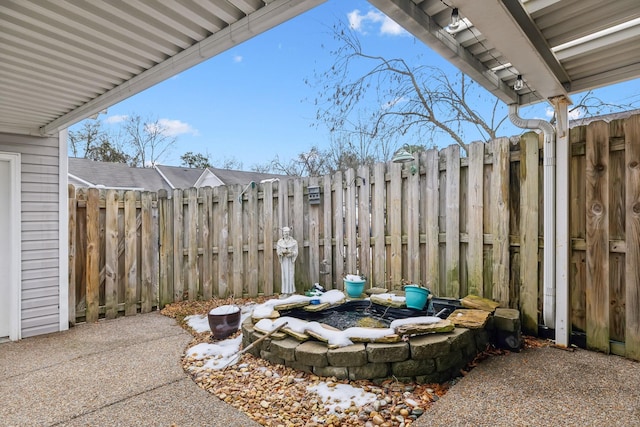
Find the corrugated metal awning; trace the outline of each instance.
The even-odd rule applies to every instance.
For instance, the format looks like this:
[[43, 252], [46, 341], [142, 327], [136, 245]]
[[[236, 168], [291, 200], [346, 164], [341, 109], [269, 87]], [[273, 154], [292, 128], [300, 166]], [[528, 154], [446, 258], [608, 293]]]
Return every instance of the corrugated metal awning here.
[[[49, 134], [75, 123], [312, 8], [325, 0], [162, 0], [155, 1], [5, 0], [0, 3], [0, 131], [25, 134]], [[640, 77], [640, 0], [368, 0], [374, 5], [506, 103], [528, 104]], [[447, 31], [453, 6], [458, 8], [462, 23], [456, 31]], [[524, 89], [514, 92], [513, 86], [518, 75], [523, 75]]]
[[3, 0], [0, 4], [0, 131], [24, 134], [49, 134], [77, 122], [275, 26], [319, 4], [325, 0], [211, 0], [117, 1], [53, 0], [49, 1]]
[[[371, 0], [369, 1], [464, 72], [506, 103], [528, 104], [612, 84], [640, 77], [640, 0], [494, 0], [488, 1], [466, 0]], [[457, 30], [448, 30], [453, 8], [457, 8], [461, 22]], [[513, 87], [518, 75], [522, 76], [524, 88], [515, 92]]]

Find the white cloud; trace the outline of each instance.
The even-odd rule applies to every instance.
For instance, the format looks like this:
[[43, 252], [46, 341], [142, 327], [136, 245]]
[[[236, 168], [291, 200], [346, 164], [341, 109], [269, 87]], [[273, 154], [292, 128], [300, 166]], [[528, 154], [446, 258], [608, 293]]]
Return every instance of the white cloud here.
[[405, 103], [407, 100], [407, 98], [403, 96], [402, 97], [398, 97], [392, 100], [387, 102], [382, 105], [382, 109], [386, 110], [390, 109], [396, 105], [401, 103]]
[[408, 34], [402, 27], [381, 12], [372, 10], [363, 15], [360, 10], [356, 9], [347, 14], [350, 28], [363, 34], [367, 34], [369, 29], [376, 29], [379, 25], [378, 32], [383, 35], [392, 35], [392, 36]]
[[398, 24], [394, 21], [389, 18], [390, 17], [385, 16], [381, 27], [380, 32], [383, 34], [395, 36], [398, 35], [404, 35], [408, 34], [405, 29]]
[[129, 115], [113, 115], [104, 119], [104, 122], [108, 124], [115, 124], [120, 123], [128, 119]]
[[234, 55], [233, 57], [233, 61], [236, 63], [242, 62], [243, 60], [243, 56], [239, 55]]
[[[163, 119], [159, 119], [157, 123], [162, 130], [163, 134], [170, 137], [177, 136], [183, 134], [190, 134], [195, 136], [199, 136], [199, 132], [187, 123], [183, 122], [179, 120]], [[146, 126], [153, 126], [150, 124]]]

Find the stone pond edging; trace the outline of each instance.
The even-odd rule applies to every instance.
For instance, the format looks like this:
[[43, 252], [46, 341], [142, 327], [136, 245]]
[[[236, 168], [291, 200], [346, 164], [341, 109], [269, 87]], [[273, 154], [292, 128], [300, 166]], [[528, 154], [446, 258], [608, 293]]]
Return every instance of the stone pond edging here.
[[[366, 379], [375, 380], [393, 377], [402, 382], [434, 383], [446, 381], [460, 375], [460, 370], [475, 358], [477, 354], [486, 349], [492, 338], [492, 331], [499, 322], [492, 321], [485, 329], [469, 329], [457, 327], [451, 332], [414, 336], [405, 341], [394, 343], [357, 343], [349, 346], [337, 348], [329, 348], [325, 343], [311, 340], [302, 342], [288, 336], [283, 339], [266, 338], [249, 349], [249, 353], [274, 363], [283, 365], [320, 376], [354, 380]], [[246, 348], [264, 335], [254, 330], [251, 318], [242, 323], [243, 347]], [[519, 331], [519, 316], [504, 327]]]

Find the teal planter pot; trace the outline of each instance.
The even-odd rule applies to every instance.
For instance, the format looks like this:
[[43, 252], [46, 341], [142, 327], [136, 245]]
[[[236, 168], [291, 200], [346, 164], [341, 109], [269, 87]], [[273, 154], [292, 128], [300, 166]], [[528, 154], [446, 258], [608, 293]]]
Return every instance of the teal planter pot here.
[[412, 309], [423, 310], [427, 302], [430, 291], [426, 288], [421, 287], [417, 285], [408, 285], [404, 287], [406, 302], [407, 307]]
[[344, 279], [344, 286], [348, 297], [353, 298], [357, 298], [361, 296], [364, 291], [364, 287], [366, 282], [365, 280], [357, 281], [352, 281]]

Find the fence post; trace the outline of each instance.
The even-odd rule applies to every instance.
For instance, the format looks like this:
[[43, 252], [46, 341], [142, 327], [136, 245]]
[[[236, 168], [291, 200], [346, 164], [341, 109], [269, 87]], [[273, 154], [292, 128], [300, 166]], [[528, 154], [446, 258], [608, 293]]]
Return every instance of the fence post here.
[[274, 220], [273, 187], [273, 182], [268, 182], [263, 184], [263, 240], [264, 244], [263, 265], [263, 292], [265, 296], [273, 295], [274, 269], [273, 264], [274, 260], [273, 245], [275, 224]]
[[76, 325], [76, 307], [77, 303], [76, 299], [76, 249], [77, 227], [77, 201], [75, 195], [75, 188], [72, 184], [68, 184], [68, 207], [69, 223], [68, 227], [69, 233], [69, 250], [68, 254], [69, 258], [68, 293], [68, 319], [71, 326]]
[[218, 233], [218, 278], [217, 276], [218, 287], [217, 292], [213, 293], [222, 298], [227, 297], [229, 292], [229, 245], [228, 214], [228, 186], [219, 186], [214, 188], [214, 200], [217, 194], [218, 206], [217, 213], [214, 219], [214, 228]]
[[492, 142], [493, 150], [492, 199], [492, 216], [494, 225], [493, 238], [493, 299], [499, 302], [502, 307], [509, 307], [509, 272], [510, 268], [509, 259], [509, 169], [510, 165], [509, 154], [509, 140], [505, 138], [500, 138]]
[[99, 237], [99, 191], [95, 188], [91, 188], [87, 190], [86, 213], [86, 235], [87, 239], [85, 281], [86, 285], [86, 312], [85, 316], [87, 322], [94, 322], [98, 320], [99, 312], [99, 290], [100, 286], [99, 273], [100, 244]]
[[626, 186], [626, 215], [625, 236], [627, 248], [625, 264], [625, 278], [626, 282], [625, 301], [626, 305], [625, 316], [625, 356], [635, 360], [640, 360], [640, 115], [635, 115], [625, 121], [625, 154], [626, 176], [625, 180]]
[[258, 294], [259, 284], [258, 253], [258, 234], [259, 230], [258, 221], [258, 186], [254, 182], [253, 186], [249, 184], [249, 187], [245, 193], [247, 196], [247, 206], [246, 204], [248, 227], [247, 234], [248, 252], [247, 257], [246, 276], [248, 297], [256, 297]]
[[451, 145], [445, 150], [446, 156], [446, 181], [445, 185], [446, 203], [446, 244], [445, 248], [446, 278], [445, 288], [447, 297], [460, 298], [460, 147], [457, 145]]
[[242, 185], [234, 185], [232, 208], [233, 220], [232, 224], [233, 246], [233, 273], [232, 277], [233, 283], [233, 296], [240, 298], [243, 296], [244, 282], [243, 267], [243, 235], [244, 231], [243, 227], [242, 208]]
[[[607, 353], [610, 352], [610, 338], [609, 291], [610, 276], [609, 271], [609, 156], [609, 123], [598, 121], [587, 126], [586, 143], [586, 238], [587, 248], [586, 252], [587, 266], [586, 284], [587, 334], [587, 347]], [[548, 248], [545, 241], [545, 250], [553, 250], [553, 248]]]
[[201, 208], [200, 224], [201, 240], [203, 249], [202, 268], [202, 295], [204, 300], [212, 298], [212, 259], [213, 255], [212, 232], [212, 224], [213, 226], [212, 216], [213, 212], [212, 207], [212, 188], [207, 186], [198, 190], [202, 201]]
[[439, 265], [440, 261], [439, 252], [439, 212], [440, 208], [439, 179], [440, 174], [439, 167], [439, 153], [437, 149], [429, 149], [426, 154], [426, 161], [425, 166], [426, 172], [426, 186], [424, 198], [425, 215], [427, 219], [426, 232], [426, 271], [427, 283], [430, 287], [431, 291], [440, 296], [440, 278]]
[[126, 191], [124, 198], [124, 215], [125, 237], [125, 274], [126, 278], [125, 297], [125, 316], [134, 315], [137, 313], [137, 271], [138, 267], [137, 262], [137, 244], [136, 195], [136, 191]]
[[186, 234], [188, 239], [187, 248], [187, 262], [186, 266], [187, 270], [186, 274], [188, 283], [188, 300], [193, 301], [198, 299], [199, 290], [198, 287], [198, 243], [197, 235], [198, 225], [198, 210], [197, 189], [193, 187], [187, 190], [187, 227]]
[[520, 178], [521, 182], [520, 205], [520, 234], [521, 238], [520, 251], [521, 266], [520, 271], [521, 281], [520, 304], [523, 329], [528, 333], [537, 335], [538, 329], [538, 234], [539, 208], [539, 171], [538, 166], [539, 162], [538, 135], [534, 133], [528, 133], [521, 138], [520, 145]]
[[468, 232], [469, 238], [467, 255], [468, 281], [468, 293], [473, 295], [484, 296], [483, 273], [483, 251], [484, 235], [483, 231], [484, 195], [484, 162], [485, 144], [479, 142], [475, 142], [469, 145], [468, 188]]
[[385, 216], [385, 208], [384, 204], [386, 189], [385, 171], [387, 166], [383, 163], [379, 163], [374, 166], [374, 185], [372, 206], [371, 210], [372, 226], [373, 254], [371, 280], [371, 285], [387, 288], [386, 265]]
[[173, 301], [176, 302], [184, 300], [184, 284], [183, 273], [184, 255], [183, 251], [184, 247], [184, 208], [183, 191], [180, 189], [174, 189], [173, 192], [173, 275]]
[[337, 289], [344, 290], [344, 284], [343, 282], [344, 272], [344, 192], [342, 176], [342, 172], [338, 171], [333, 176], [333, 180], [332, 184], [335, 196], [335, 203], [333, 207], [334, 211], [333, 212], [335, 224], [335, 244], [334, 257], [335, 277]]
[[110, 189], [106, 191], [105, 208], [105, 316], [108, 320], [117, 317], [118, 307], [117, 288], [118, 280], [118, 260], [119, 256], [118, 249], [118, 194], [116, 190]]
[[389, 190], [387, 194], [388, 218], [388, 227], [390, 238], [390, 256], [389, 254], [391, 287], [401, 286], [403, 280], [402, 261], [402, 169], [402, 165], [397, 163], [392, 163], [390, 167], [390, 178], [391, 180]]
[[141, 313], [147, 313], [152, 311], [154, 305], [154, 284], [153, 275], [154, 255], [157, 255], [157, 241], [154, 240], [152, 218], [152, 194], [148, 191], [144, 191], [141, 195], [141, 256]]
[[[307, 200], [309, 208], [308, 216], [309, 250], [309, 256], [308, 267], [310, 284], [319, 283], [320, 252], [319, 241], [319, 205], [312, 204]], [[318, 187], [318, 177], [309, 177], [309, 187]]]
[[158, 193], [158, 219], [159, 225], [158, 229], [159, 233], [159, 292], [158, 299], [160, 310], [173, 301], [173, 237], [172, 228], [173, 222], [172, 205], [169, 201], [167, 191], [161, 188]]

